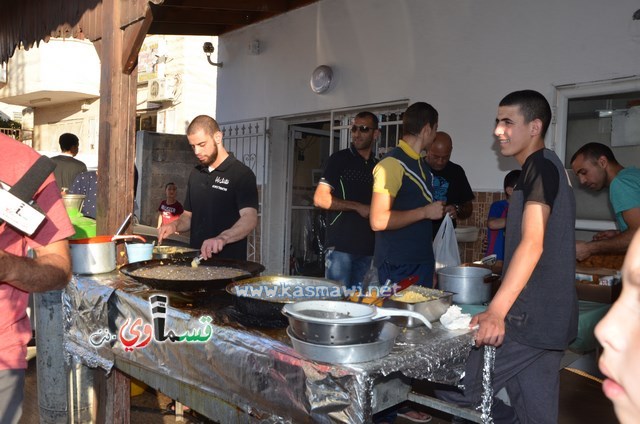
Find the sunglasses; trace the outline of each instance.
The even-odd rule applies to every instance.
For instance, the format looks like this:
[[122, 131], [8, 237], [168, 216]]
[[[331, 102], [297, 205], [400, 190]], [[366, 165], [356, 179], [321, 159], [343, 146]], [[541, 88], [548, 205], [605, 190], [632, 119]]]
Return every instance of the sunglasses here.
[[367, 133], [372, 130], [375, 129], [370, 127], [361, 125], [360, 126], [354, 125], [351, 128], [351, 132], [354, 133], [357, 131], [361, 132], [362, 133]]

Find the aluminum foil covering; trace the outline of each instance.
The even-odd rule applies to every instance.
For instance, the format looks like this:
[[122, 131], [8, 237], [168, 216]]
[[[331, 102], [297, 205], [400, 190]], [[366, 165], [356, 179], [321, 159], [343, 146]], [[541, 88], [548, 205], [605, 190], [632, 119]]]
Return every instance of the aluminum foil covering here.
[[485, 424], [491, 424], [494, 422], [491, 414], [493, 395], [492, 375], [495, 361], [496, 349], [494, 346], [485, 346], [484, 349], [482, 378], [482, 394], [480, 407], [482, 423]]
[[[182, 302], [179, 294], [159, 293], [168, 296], [169, 304], [162, 318], [162, 332], [157, 309], [153, 314], [149, 297], [157, 293], [118, 272], [106, 274], [74, 277], [63, 295], [66, 353], [90, 367], [100, 367], [108, 372], [120, 361], [154, 371], [186, 384], [201, 388], [215, 397], [264, 422], [332, 422], [355, 423], [370, 422], [376, 407], [377, 379], [397, 373], [407, 377], [454, 385], [458, 384], [464, 370], [464, 365], [475, 335], [468, 331], [448, 331], [436, 322], [432, 331], [422, 327], [403, 330], [390, 354], [378, 360], [361, 363], [334, 365], [307, 360], [293, 349], [283, 328], [263, 329], [241, 325], [225, 312], [228, 307], [221, 299], [229, 299], [221, 293], [212, 296], [212, 306], [191, 305], [188, 301]], [[157, 333], [173, 336], [161, 341]], [[198, 405], [190, 405], [197, 411]]]

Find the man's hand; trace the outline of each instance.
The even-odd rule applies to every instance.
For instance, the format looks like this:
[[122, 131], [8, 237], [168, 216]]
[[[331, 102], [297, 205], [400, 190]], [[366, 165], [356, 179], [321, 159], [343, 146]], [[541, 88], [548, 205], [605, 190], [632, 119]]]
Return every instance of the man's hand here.
[[443, 201], [437, 201], [423, 207], [424, 213], [424, 218], [427, 219], [436, 220], [444, 217], [445, 210], [445, 206]]
[[592, 255], [589, 243], [584, 241], [576, 241], [576, 258], [578, 261], [582, 261], [587, 259], [588, 258]]
[[488, 310], [485, 312], [475, 315], [470, 322], [470, 327], [479, 326], [475, 341], [476, 346], [488, 345], [498, 347], [504, 342], [505, 328], [504, 318]]
[[158, 230], [158, 244], [161, 244], [164, 239], [177, 232], [177, 221], [174, 221], [170, 223], [159, 227]]
[[201, 253], [204, 259], [208, 259], [212, 257], [213, 254], [217, 254], [221, 252], [227, 243], [226, 238], [219, 236], [213, 238], [207, 239], [203, 242], [201, 249]]
[[358, 203], [356, 209], [356, 211], [360, 216], [364, 218], [368, 218], [370, 214], [370, 205], [366, 205], [364, 204]]
[[592, 239], [593, 240], [595, 241], [608, 239], [612, 238], [616, 236], [620, 233], [620, 231], [614, 230], [608, 230], [606, 231], [602, 231], [595, 234]]
[[444, 209], [444, 212], [450, 215], [453, 220], [456, 220], [457, 218], [457, 210], [455, 206], [456, 205], [451, 204], [450, 205], [446, 205]]

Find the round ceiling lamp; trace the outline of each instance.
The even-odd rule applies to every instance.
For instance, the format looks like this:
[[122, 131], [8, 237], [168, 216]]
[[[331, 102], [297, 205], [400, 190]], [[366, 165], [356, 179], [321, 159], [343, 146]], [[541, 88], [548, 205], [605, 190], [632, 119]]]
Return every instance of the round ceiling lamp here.
[[313, 70], [310, 81], [311, 88], [315, 93], [320, 94], [325, 93], [330, 87], [332, 80], [333, 76], [333, 72], [330, 66], [322, 65]]

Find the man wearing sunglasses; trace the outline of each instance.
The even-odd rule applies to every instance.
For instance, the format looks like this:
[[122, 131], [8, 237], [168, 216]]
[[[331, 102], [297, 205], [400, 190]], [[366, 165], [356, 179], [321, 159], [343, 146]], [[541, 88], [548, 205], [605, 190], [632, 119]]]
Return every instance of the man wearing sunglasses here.
[[377, 161], [372, 152], [373, 143], [380, 133], [378, 126], [378, 118], [371, 112], [364, 111], [357, 114], [351, 128], [352, 142], [349, 148], [339, 151], [330, 156], [323, 175], [314, 193], [314, 205], [329, 212], [326, 240], [327, 251], [325, 259], [325, 277], [337, 281], [347, 286], [355, 286], [362, 282], [365, 275], [371, 265], [374, 246], [374, 234], [369, 225], [369, 216], [373, 179], [372, 172]]

